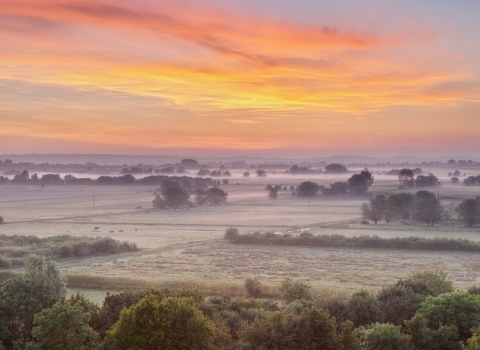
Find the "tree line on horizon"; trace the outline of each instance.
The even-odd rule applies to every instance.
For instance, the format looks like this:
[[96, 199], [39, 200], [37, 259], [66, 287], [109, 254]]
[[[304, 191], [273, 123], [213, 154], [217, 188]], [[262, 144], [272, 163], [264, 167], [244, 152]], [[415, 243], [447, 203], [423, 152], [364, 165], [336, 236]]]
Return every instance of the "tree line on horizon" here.
[[100, 176], [96, 179], [86, 178], [78, 178], [71, 174], [67, 174], [63, 178], [58, 174], [45, 174], [41, 176], [35, 173], [31, 175], [28, 171], [24, 170], [21, 174], [16, 174], [12, 180], [4, 176], [0, 176], [0, 185], [16, 184], [21, 185], [70, 185], [74, 186], [95, 185], [105, 186], [112, 185], [120, 186], [127, 185], [147, 185], [149, 186], [160, 185], [165, 181], [174, 181], [180, 184], [185, 188], [189, 190], [195, 190], [198, 188], [206, 188], [210, 186], [218, 186], [225, 182], [209, 178], [181, 176], [153, 175], [137, 179], [131, 174], [116, 176]]

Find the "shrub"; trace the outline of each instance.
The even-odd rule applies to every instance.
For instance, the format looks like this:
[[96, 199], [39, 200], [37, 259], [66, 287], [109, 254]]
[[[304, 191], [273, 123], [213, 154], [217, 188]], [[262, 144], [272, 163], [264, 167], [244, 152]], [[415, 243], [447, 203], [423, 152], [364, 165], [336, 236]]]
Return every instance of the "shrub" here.
[[0, 224], [3, 224], [4, 222], [4, 220], [2, 216], [0, 216]]
[[294, 280], [290, 278], [286, 278], [281, 284], [279, 290], [281, 297], [281, 299], [288, 303], [298, 300], [304, 299], [307, 300], [311, 300], [313, 296], [311, 289], [311, 286], [303, 282], [298, 280]]
[[12, 266], [12, 262], [11, 258], [0, 255], [0, 268], [11, 268]]
[[247, 278], [245, 281], [245, 287], [247, 291], [248, 294], [253, 297], [257, 297], [261, 295], [262, 291], [262, 287], [260, 282], [258, 278], [256, 277], [252, 277], [254, 278]]
[[400, 328], [388, 323], [386, 324], [377, 323], [365, 328], [363, 327], [359, 330], [360, 336], [365, 350], [382, 350], [386, 349], [395, 350], [413, 350], [415, 348], [411, 342], [411, 337], [401, 333]]
[[225, 232], [224, 239], [228, 240], [232, 240], [236, 239], [239, 235], [239, 233], [238, 229], [233, 227], [229, 227]]

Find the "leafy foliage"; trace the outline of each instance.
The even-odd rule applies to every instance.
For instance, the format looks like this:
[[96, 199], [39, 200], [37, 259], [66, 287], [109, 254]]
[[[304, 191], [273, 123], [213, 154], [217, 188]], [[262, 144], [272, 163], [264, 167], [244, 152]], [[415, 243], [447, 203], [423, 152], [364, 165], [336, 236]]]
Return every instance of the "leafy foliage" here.
[[214, 331], [214, 325], [198, 309], [195, 300], [191, 298], [176, 298], [168, 297], [160, 301], [153, 295], [149, 295], [133, 306], [122, 311], [119, 320], [108, 333], [108, 337], [113, 349], [118, 350], [140, 349], [177, 350], [193, 350], [210, 349], [213, 343]]
[[479, 198], [475, 199], [465, 199], [457, 206], [456, 210], [460, 218], [466, 222], [469, 227], [473, 226], [480, 221], [480, 202]]
[[311, 286], [303, 282], [298, 280], [294, 280], [290, 278], [287, 278], [282, 281], [279, 290], [282, 300], [288, 303], [292, 302], [292, 301], [304, 299], [307, 300], [311, 299], [313, 295], [312, 296]]
[[32, 331], [33, 341], [27, 344], [25, 350], [64, 350], [93, 349], [99, 342], [99, 335], [89, 326], [90, 314], [84, 311], [80, 305], [71, 306], [69, 303], [57, 303], [50, 308], [43, 310], [34, 316], [34, 327]]
[[414, 350], [415, 348], [411, 341], [411, 336], [404, 334], [402, 334], [400, 328], [388, 323], [384, 324], [376, 323], [368, 327], [361, 328], [359, 331], [363, 346], [365, 350]]

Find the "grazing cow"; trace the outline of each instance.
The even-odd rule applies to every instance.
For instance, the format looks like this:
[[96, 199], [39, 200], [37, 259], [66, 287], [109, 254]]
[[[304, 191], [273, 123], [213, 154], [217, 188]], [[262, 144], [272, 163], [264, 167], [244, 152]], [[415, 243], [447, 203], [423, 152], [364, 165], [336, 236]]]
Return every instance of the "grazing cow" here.
[[100, 227], [94, 227], [94, 231], [99, 231]]
[[110, 230], [110, 233], [114, 233], [113, 229], [111, 232]]

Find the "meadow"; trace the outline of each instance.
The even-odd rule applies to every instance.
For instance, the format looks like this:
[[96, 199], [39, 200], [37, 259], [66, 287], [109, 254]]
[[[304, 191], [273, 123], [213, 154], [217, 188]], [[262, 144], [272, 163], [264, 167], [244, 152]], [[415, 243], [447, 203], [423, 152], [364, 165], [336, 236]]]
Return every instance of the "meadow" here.
[[[308, 199], [292, 195], [291, 190], [281, 191], [277, 200], [270, 199], [265, 185], [297, 186], [301, 181], [311, 180], [323, 185], [338, 181], [344, 181], [348, 175], [285, 176], [275, 175], [259, 178], [253, 176], [246, 179], [234, 173], [229, 185], [221, 186], [229, 195], [227, 204], [219, 207], [202, 207], [185, 210], [161, 211], [152, 209], [153, 191], [157, 188], [146, 186], [95, 186], [85, 187], [63, 186], [0, 186], [0, 212], [6, 223], [0, 226], [0, 235], [35, 235], [41, 237], [61, 235], [99, 237], [110, 237], [116, 240], [135, 242], [142, 251], [112, 255], [58, 260], [59, 266], [69, 279], [69, 286], [102, 295], [100, 291], [169, 286], [175, 289], [187, 285], [195, 285], [212, 295], [226, 294], [244, 295], [243, 283], [246, 277], [257, 276], [265, 287], [268, 295], [275, 296], [277, 286], [286, 276], [301, 279], [325, 292], [347, 295], [362, 289], [376, 291], [382, 286], [416, 271], [439, 269], [445, 271], [458, 288], [465, 289], [474, 284], [480, 284], [479, 253], [375, 249], [319, 248], [284, 246], [259, 246], [232, 244], [223, 239], [225, 229], [231, 226], [237, 227], [241, 233], [260, 231], [297, 234], [306, 231], [316, 234], [337, 234], [349, 237], [368, 235], [386, 238], [414, 236], [428, 238], [460, 238], [480, 242], [480, 227], [468, 228], [458, 222], [430, 227], [423, 225], [403, 225], [399, 223], [361, 225], [360, 206], [368, 198], [333, 198], [321, 195], [312, 198], [309, 206]], [[439, 177], [444, 184], [429, 190], [438, 192], [443, 204], [456, 203], [464, 198], [480, 195], [480, 188], [450, 183], [445, 169], [426, 169]], [[372, 193], [399, 193], [397, 177], [379, 175], [370, 189]]]

